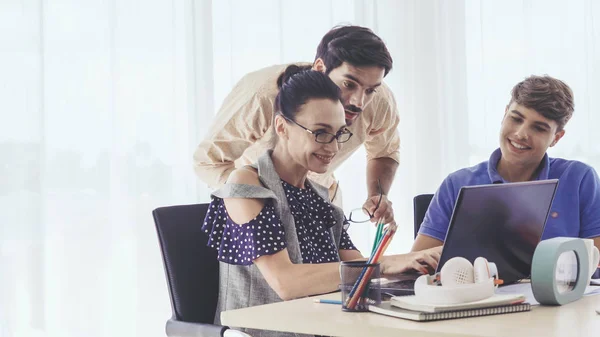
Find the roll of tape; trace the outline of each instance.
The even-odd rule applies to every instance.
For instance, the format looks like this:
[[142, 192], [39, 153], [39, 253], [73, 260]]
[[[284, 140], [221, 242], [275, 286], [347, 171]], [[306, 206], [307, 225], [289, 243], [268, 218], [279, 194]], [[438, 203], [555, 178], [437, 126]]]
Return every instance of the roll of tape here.
[[541, 241], [537, 246], [532, 260], [531, 283], [534, 297], [540, 304], [553, 305], [563, 305], [574, 301], [582, 297], [588, 282], [587, 278], [589, 266], [587, 249], [582, 239], [576, 238], [559, 237]]

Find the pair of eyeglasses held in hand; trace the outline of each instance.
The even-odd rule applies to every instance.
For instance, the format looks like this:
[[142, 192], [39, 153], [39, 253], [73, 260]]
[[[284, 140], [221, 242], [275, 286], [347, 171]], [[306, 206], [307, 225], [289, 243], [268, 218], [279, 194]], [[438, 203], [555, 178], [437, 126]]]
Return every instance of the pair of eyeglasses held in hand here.
[[[350, 212], [344, 223], [344, 228], [348, 228], [351, 223], [365, 223], [373, 220], [375, 212], [377, 211], [381, 203], [383, 194], [380, 182], [378, 179], [378, 187], [379, 195], [377, 203], [372, 213], [368, 210], [363, 207], [361, 208], [356, 208], [350, 211]], [[337, 193], [337, 186], [333, 196], [332, 201], [334, 199]]]

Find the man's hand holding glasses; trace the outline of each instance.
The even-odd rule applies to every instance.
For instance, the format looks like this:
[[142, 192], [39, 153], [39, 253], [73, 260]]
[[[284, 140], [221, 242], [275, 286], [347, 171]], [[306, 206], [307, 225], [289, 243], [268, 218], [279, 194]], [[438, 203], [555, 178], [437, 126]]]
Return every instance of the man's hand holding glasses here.
[[352, 209], [346, 221], [349, 223], [363, 223], [370, 222], [377, 223], [381, 218], [381, 222], [385, 224], [395, 224], [394, 219], [392, 204], [382, 192], [380, 182], [378, 181], [379, 194], [368, 198], [362, 208]]

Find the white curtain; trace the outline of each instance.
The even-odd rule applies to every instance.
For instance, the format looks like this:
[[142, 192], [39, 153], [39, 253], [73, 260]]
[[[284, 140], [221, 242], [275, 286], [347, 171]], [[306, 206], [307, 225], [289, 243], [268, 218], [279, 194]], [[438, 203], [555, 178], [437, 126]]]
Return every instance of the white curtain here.
[[0, 320], [2, 336], [162, 336], [165, 321], [170, 315], [170, 304], [151, 212], [154, 207], [205, 200], [209, 191], [196, 181], [192, 169], [192, 153], [207, 126], [202, 122], [213, 115], [210, 39], [203, 39], [205, 25], [211, 26], [210, 1], [140, 1], [64, 0], [60, 1], [4, 0], [0, 2], [0, 173], [0, 226], [2, 238], [0, 250]]
[[[423, 0], [332, 0], [328, 1], [238, 0], [83, 0], [0, 0], [0, 327], [0, 336], [164, 336], [164, 322], [170, 315], [170, 305], [151, 210], [160, 206], [208, 201], [209, 190], [193, 176], [191, 156], [226, 94], [245, 73], [271, 64], [313, 60], [317, 44], [324, 33], [338, 23], [352, 23], [370, 27], [386, 41], [396, 63], [386, 79], [397, 97], [401, 116], [401, 166], [390, 196], [401, 227], [389, 251], [407, 252], [412, 240], [412, 197], [419, 193], [432, 193], [450, 171], [485, 160], [496, 146], [500, 122], [512, 85], [528, 75], [546, 73], [565, 80], [575, 91], [576, 111], [563, 140], [549, 152], [553, 155], [583, 160], [600, 169], [600, 137], [592, 128], [600, 122], [597, 112], [600, 107], [600, 2], [593, 0], [513, 0], [500, 2], [467, 0], [447, 1]], [[360, 206], [366, 197], [364, 151], [360, 150], [336, 173], [343, 187], [344, 206], [347, 210]], [[352, 239], [366, 253], [375, 235], [372, 226], [351, 226]]]

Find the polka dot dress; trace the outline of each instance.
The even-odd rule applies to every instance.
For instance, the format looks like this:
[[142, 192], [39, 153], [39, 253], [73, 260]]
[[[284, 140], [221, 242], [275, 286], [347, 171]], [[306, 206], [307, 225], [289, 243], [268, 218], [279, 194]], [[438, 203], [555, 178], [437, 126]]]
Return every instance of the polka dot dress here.
[[[208, 245], [217, 250], [219, 261], [239, 265], [251, 265], [254, 259], [264, 255], [270, 255], [282, 250], [287, 247], [284, 228], [274, 209], [272, 202], [268, 201], [260, 212], [255, 218], [244, 224], [237, 224], [230, 219], [222, 199], [213, 197], [202, 228], [209, 236]], [[322, 263], [339, 261], [331, 233], [329, 228], [336, 224], [331, 205], [318, 196], [306, 181], [306, 189], [301, 189], [282, 181], [286, 195], [296, 226], [296, 232], [298, 239], [303, 263]], [[340, 249], [356, 249], [345, 230], [341, 235]]]

